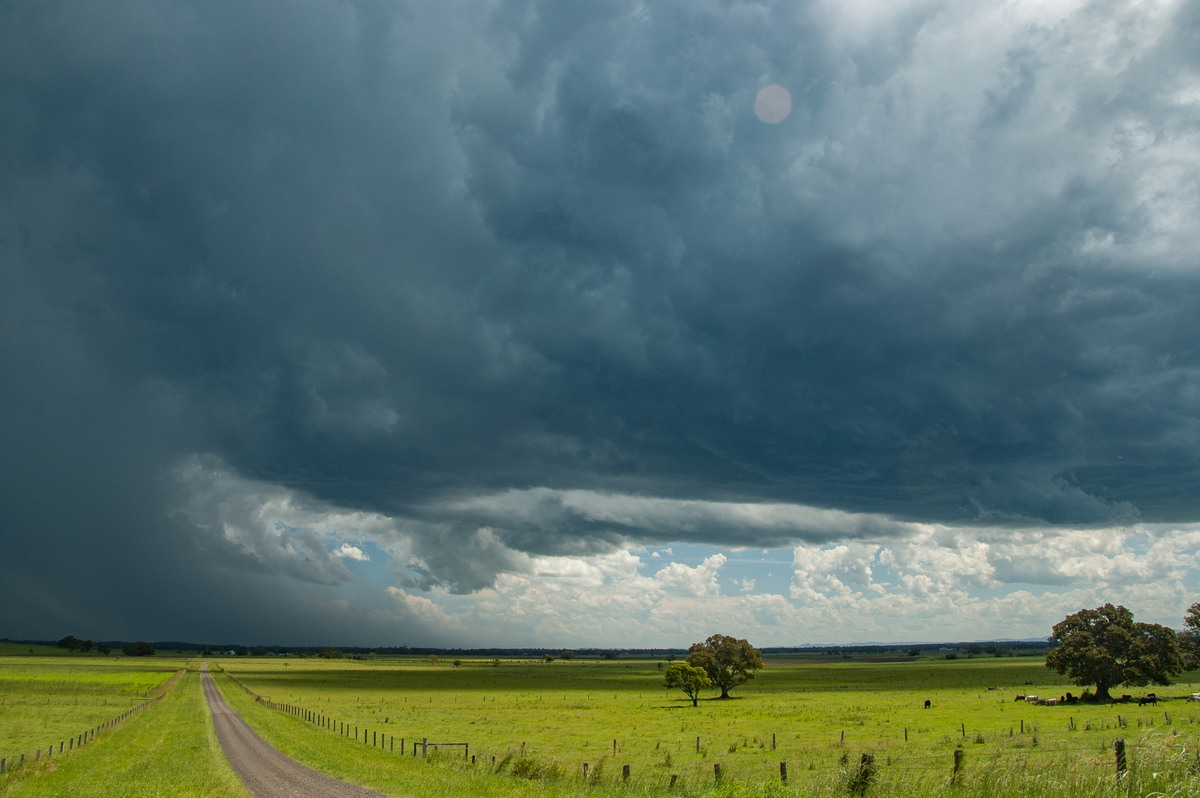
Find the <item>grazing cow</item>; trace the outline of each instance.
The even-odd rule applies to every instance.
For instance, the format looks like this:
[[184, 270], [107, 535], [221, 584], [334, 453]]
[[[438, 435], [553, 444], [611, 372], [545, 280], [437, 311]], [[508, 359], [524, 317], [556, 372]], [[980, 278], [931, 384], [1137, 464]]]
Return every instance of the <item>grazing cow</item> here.
[[932, 704], [931, 705], [931, 700], [927, 699], [924, 702], [924, 708], [927, 709], [931, 708]]
[[1193, 693], [1188, 696], [1188, 701], [1200, 701], [1200, 693]]
[[1026, 695], [1025, 700], [1028, 703], [1036, 704], [1039, 700], [1038, 696], [1034, 695]]
[[1050, 706], [1054, 706], [1059, 703], [1059, 699], [1052, 698], [1044, 699], [1043, 705]]
[[1138, 699], [1138, 705], [1141, 706], [1148, 704], [1157, 705], [1157, 697], [1155, 693], [1150, 693]]
[[1023, 694], [1017, 694], [1015, 699], [1014, 700], [1014, 701], [1019, 702], [1025, 701], [1027, 697]]

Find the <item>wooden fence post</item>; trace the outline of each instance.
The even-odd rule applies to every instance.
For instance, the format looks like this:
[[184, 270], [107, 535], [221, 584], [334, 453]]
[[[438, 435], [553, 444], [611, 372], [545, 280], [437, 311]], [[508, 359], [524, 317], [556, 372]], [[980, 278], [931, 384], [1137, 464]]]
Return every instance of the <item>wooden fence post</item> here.
[[955, 749], [953, 756], [953, 766], [951, 784], [958, 784], [961, 776], [964, 752], [963, 749]]
[[626, 764], [622, 766], [622, 780], [628, 783], [630, 776], [630, 765]]
[[672, 774], [670, 780], [668, 787], [668, 789], [673, 789], [675, 786], [678, 778], [678, 774]]
[[1127, 766], [1125, 748], [1125, 742], [1123, 738], [1116, 738], [1114, 745], [1116, 764], [1116, 775], [1118, 783], [1122, 782], [1127, 774]]
[[875, 771], [873, 755], [864, 752], [861, 756], [857, 770], [854, 775], [849, 786], [849, 792], [860, 796], [864, 795], [874, 779]]
[[779, 762], [779, 769], [781, 782], [786, 784], [788, 780], [787, 767], [787, 762]]
[[713, 767], [714, 767], [714, 778], [716, 782], [720, 783], [722, 779], [722, 767], [720, 763], [715, 763]]

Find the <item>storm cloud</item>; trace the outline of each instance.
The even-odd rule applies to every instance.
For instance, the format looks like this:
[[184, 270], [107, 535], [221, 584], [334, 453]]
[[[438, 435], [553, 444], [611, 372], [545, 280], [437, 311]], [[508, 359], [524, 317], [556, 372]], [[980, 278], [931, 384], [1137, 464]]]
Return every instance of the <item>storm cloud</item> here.
[[[578, 636], [622, 617], [628, 642], [683, 646], [709, 633], [685, 618], [692, 602], [723, 600], [731, 620], [779, 645], [839, 634], [818, 626], [830, 607], [885, 620], [863, 634], [909, 639], [1005, 619], [996, 634], [1040, 635], [1077, 601], [1126, 593], [1139, 615], [1174, 624], [1199, 582], [1190, 545], [1200, 514], [1200, 66], [1200, 12], [1189, 2], [633, 2], [327, 0], [145, 3], [40, 1], [0, 8], [0, 492], [0, 603], [6, 635], [401, 644], [613, 642]], [[776, 587], [736, 568], [737, 551], [783, 550]], [[943, 605], [965, 613], [938, 628], [916, 619]]]

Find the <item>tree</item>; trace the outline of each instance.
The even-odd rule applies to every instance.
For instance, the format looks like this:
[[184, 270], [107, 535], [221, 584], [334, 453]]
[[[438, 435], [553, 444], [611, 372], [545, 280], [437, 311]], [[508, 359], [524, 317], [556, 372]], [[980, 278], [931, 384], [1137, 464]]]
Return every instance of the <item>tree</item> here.
[[82, 641], [72, 635], [68, 635], [57, 642], [57, 646], [72, 651], [79, 650], [82, 646]]
[[698, 706], [698, 694], [703, 688], [711, 687], [713, 683], [703, 668], [681, 663], [671, 665], [665, 673], [665, 687], [670, 688], [679, 688], [691, 699], [693, 707]]
[[155, 652], [154, 648], [148, 643], [144, 641], [138, 641], [130, 644], [123, 647], [123, 653], [127, 656], [154, 656]]
[[340, 658], [344, 655], [338, 648], [326, 646], [318, 650], [317, 655], [322, 658], [331, 659]]
[[729, 698], [729, 690], [753, 678], [753, 671], [763, 667], [761, 653], [755, 649], [744, 639], [737, 639], [727, 635], [713, 634], [703, 643], [695, 643], [689, 648], [688, 665], [704, 669], [713, 685], [721, 689], [720, 699]]
[[1183, 651], [1173, 630], [1164, 626], [1133, 621], [1133, 613], [1124, 607], [1106, 604], [1096, 609], [1085, 609], [1069, 616], [1054, 626], [1050, 641], [1058, 644], [1046, 655], [1046, 666], [1062, 674], [1067, 674], [1076, 685], [1096, 685], [1095, 698], [1108, 701], [1110, 688], [1120, 685], [1143, 686], [1149, 683], [1160, 685], [1170, 684], [1170, 678], [1185, 669]]
[[1180, 643], [1184, 653], [1185, 665], [1185, 670], [1192, 670], [1200, 667], [1200, 603], [1194, 603], [1187, 608], [1184, 619], [1184, 629], [1180, 634]]

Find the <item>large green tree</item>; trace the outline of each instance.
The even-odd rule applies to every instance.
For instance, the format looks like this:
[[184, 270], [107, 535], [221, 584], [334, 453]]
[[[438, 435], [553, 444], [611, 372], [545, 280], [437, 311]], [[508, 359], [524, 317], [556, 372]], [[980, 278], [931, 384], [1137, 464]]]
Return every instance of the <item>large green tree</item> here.
[[693, 707], [698, 706], [698, 694], [703, 689], [712, 686], [712, 682], [703, 668], [681, 663], [670, 665], [665, 675], [665, 684], [667, 688], [679, 688], [691, 699]]
[[1184, 670], [1183, 650], [1175, 632], [1166, 626], [1133, 621], [1133, 613], [1121, 605], [1104, 604], [1101, 608], [1079, 610], [1054, 626], [1050, 641], [1057, 644], [1046, 656], [1046, 666], [1070, 677], [1076, 685], [1096, 685], [1095, 697], [1100, 700], [1110, 699], [1110, 688], [1120, 685], [1143, 686], [1150, 683], [1161, 685], [1170, 684], [1170, 678]]
[[689, 649], [688, 664], [703, 669], [713, 684], [721, 690], [721, 698], [729, 698], [729, 690], [753, 678], [753, 671], [763, 667], [761, 653], [755, 649], [744, 639], [738, 639], [727, 635], [715, 634], [707, 638], [705, 642], [693, 644]]

